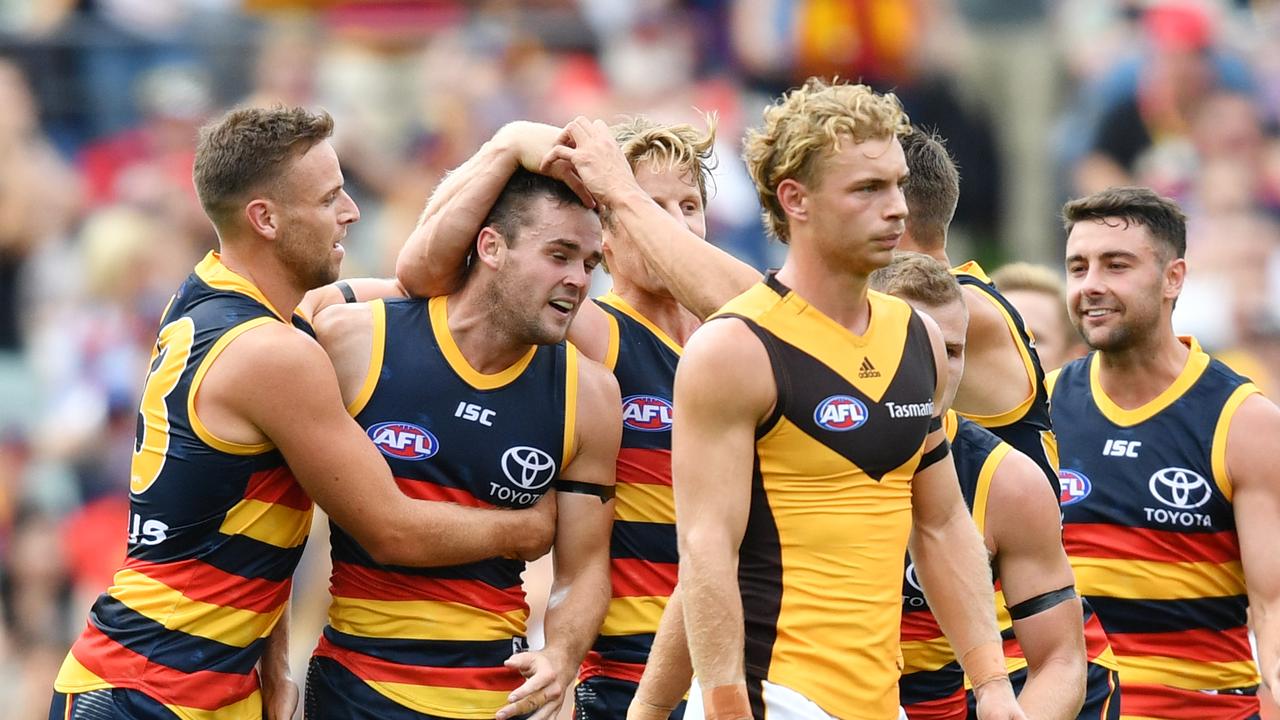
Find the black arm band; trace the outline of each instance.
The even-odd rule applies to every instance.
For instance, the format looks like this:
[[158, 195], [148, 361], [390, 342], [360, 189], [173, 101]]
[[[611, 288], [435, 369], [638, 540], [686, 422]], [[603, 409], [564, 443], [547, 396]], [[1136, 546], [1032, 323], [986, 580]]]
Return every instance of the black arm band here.
[[928, 433], [932, 433], [942, 428], [943, 421], [941, 415], [932, 417], [928, 426]]
[[939, 461], [943, 460], [949, 453], [949, 443], [944, 437], [941, 442], [931, 450], [923, 454], [916, 469], [916, 473], [920, 472]]
[[615, 497], [615, 486], [609, 484], [608, 486], [563, 479], [557, 479], [554, 484], [556, 491], [598, 496], [602, 504]]
[[1076, 588], [1072, 585], [1038, 595], [1007, 608], [1010, 616], [1014, 620], [1024, 619], [1048, 610], [1062, 603], [1077, 597]]
[[357, 297], [347, 281], [339, 281], [335, 283], [335, 285], [342, 295], [346, 303], [353, 303], [358, 302]]

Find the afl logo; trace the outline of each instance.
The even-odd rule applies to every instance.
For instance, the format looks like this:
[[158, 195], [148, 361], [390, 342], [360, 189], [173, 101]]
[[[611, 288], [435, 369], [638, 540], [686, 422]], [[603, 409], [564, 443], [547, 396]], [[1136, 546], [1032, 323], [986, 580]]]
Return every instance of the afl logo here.
[[1091, 481], [1083, 474], [1077, 471], [1064, 468], [1059, 471], [1060, 488], [1060, 505], [1065, 506], [1077, 503], [1085, 499], [1091, 493]]
[[672, 424], [672, 404], [666, 399], [650, 395], [632, 395], [623, 399], [623, 422], [625, 427], [634, 430], [646, 432], [658, 432], [671, 430]]
[[391, 421], [373, 425], [367, 430], [367, 434], [382, 453], [391, 458], [408, 461], [424, 460], [435, 455], [440, 447], [437, 439], [431, 432], [415, 424], [396, 421]]
[[1210, 500], [1211, 490], [1209, 482], [1199, 474], [1189, 469], [1170, 467], [1154, 472], [1149, 481], [1149, 490], [1154, 497], [1167, 506], [1185, 510], [1200, 507]]
[[555, 461], [545, 452], [537, 448], [526, 446], [516, 446], [507, 449], [502, 456], [501, 465], [504, 474], [510, 482], [525, 490], [537, 490], [549, 484], [556, 474]]
[[816, 424], [825, 429], [838, 432], [850, 431], [858, 428], [865, 424], [868, 418], [868, 412], [866, 406], [860, 401], [847, 395], [833, 395], [823, 400], [816, 408], [814, 414], [814, 420]]

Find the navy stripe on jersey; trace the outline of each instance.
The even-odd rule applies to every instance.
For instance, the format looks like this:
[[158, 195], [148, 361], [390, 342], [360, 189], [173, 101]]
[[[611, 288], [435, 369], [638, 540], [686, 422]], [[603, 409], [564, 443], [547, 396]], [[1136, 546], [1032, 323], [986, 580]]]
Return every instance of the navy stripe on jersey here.
[[370, 638], [347, 634], [330, 627], [324, 627], [323, 635], [336, 645], [373, 657], [404, 665], [428, 667], [466, 668], [486, 668], [500, 665], [514, 653], [512, 640], [484, 641], [415, 640], [395, 638]]
[[[474, 580], [502, 590], [519, 584], [518, 576], [525, 568], [524, 562], [500, 558], [446, 567], [415, 567], [396, 565], [384, 565], [375, 563], [365, 550], [347, 533], [337, 526], [331, 525], [331, 558], [334, 563], [348, 563], [381, 569], [409, 576], [456, 580]], [[518, 578], [513, 584], [512, 577]]]
[[114, 641], [156, 663], [187, 673], [206, 671], [247, 674], [256, 666], [265, 638], [255, 641], [244, 648], [166, 628], [161, 624], [134, 611], [111, 596], [103, 595], [94, 603], [89, 616], [89, 622]]
[[1214, 597], [1179, 600], [1134, 600], [1091, 596], [1089, 601], [1109, 633], [1153, 633], [1176, 632], [1200, 628], [1222, 631], [1240, 627], [1247, 623], [1247, 596]]
[[611, 557], [616, 558], [645, 560], [658, 563], [678, 563], [677, 539], [672, 525], [661, 523], [649, 523], [626, 521], [615, 521], [611, 542]]

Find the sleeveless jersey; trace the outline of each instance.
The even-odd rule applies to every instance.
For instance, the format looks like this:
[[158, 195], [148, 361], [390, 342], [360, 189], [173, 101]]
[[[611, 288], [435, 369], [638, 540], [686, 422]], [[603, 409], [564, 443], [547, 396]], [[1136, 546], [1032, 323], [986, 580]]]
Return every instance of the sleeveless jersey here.
[[1044, 372], [1034, 345], [1034, 340], [1017, 310], [1000, 292], [976, 262], [970, 261], [952, 269], [952, 274], [961, 285], [976, 288], [1000, 312], [1016, 342], [1027, 376], [1034, 390], [1019, 406], [1003, 414], [994, 416], [962, 415], [984, 427], [1032, 459], [1042, 469], [1054, 490], [1058, 492], [1058, 455], [1057, 444], [1050, 418]]
[[[401, 491], [409, 497], [484, 508], [530, 506], [549, 490], [571, 452], [577, 390], [577, 351], [565, 343], [531, 347], [526, 355], [501, 373], [481, 374], [470, 366], [448, 332], [445, 296], [431, 299], [369, 302], [374, 327], [370, 367], [361, 390], [348, 409], [385, 457]], [[509, 656], [524, 649], [528, 610], [521, 584], [524, 562], [497, 558], [450, 567], [416, 568], [378, 564], [342, 528], [332, 525], [332, 569], [329, 620], [315, 654], [335, 660], [385, 697], [418, 713], [455, 718], [491, 718], [524, 678], [502, 665]]]
[[1101, 389], [1096, 352], [1063, 368], [1052, 387], [1052, 410], [1062, 447], [1064, 538], [1081, 593], [1089, 599], [1106, 630], [1121, 666], [1123, 718], [1144, 718], [1241, 720], [1259, 712], [1257, 698], [1248, 693], [1259, 683], [1246, 628], [1247, 599], [1231, 500], [1233, 491], [1226, 470], [1226, 437], [1235, 410], [1258, 388], [1203, 352], [1193, 338], [1183, 340], [1191, 349], [1186, 365], [1171, 386], [1146, 405], [1129, 411], [1114, 404]]
[[[92, 605], [87, 627], [71, 649], [54, 683], [57, 692], [80, 693], [109, 687], [142, 691], [187, 720], [260, 718], [262, 708], [255, 664], [289, 597], [292, 577], [311, 525], [312, 504], [272, 444], [244, 445], [217, 438], [195, 414], [195, 398], [205, 373], [227, 345], [244, 332], [264, 324], [286, 322], [255, 286], [223, 265], [218, 253], [210, 253], [184, 282], [165, 310], [142, 397], [132, 463], [127, 559], [108, 590]], [[310, 326], [295, 315], [293, 325], [310, 334]]]
[[599, 675], [637, 682], [641, 677], [659, 622], [677, 580], [677, 544], [671, 478], [672, 385], [682, 347], [614, 293], [595, 300], [610, 318], [611, 337], [605, 364], [613, 371], [621, 390], [623, 406], [623, 435], [617, 464], [616, 507], [611, 543], [611, 600], [600, 633], [581, 668], [580, 680]]
[[[928, 604], [908, 553], [903, 587], [902, 651], [905, 669], [900, 684], [901, 701], [910, 720], [964, 720], [969, 714], [966, 699], [966, 678], [950, 644], [943, 634]], [[944, 424], [951, 445], [962, 497], [973, 516], [980, 535], [984, 533], [988, 497], [993, 476], [1012, 447], [975, 423], [948, 411]], [[1026, 672], [1027, 664], [1013, 631], [1013, 627], [997, 577], [995, 598], [996, 616], [1003, 642], [1007, 668], [1011, 675]], [[1101, 626], [1086, 602], [1084, 609], [1084, 629], [1088, 662], [1115, 671], [1117, 665]], [[1102, 673], [1098, 676], [1105, 681], [1109, 674]]]
[[719, 315], [739, 318], [757, 335], [768, 353], [777, 390], [776, 409], [758, 429], [748, 522], [739, 551], [738, 579], [744, 611], [746, 684], [756, 719], [765, 717], [761, 685], [765, 680], [795, 690], [833, 716], [855, 720], [894, 717], [898, 707], [900, 594], [897, 583], [911, 523], [911, 482], [919, 463], [932, 415], [937, 373], [926, 325], [905, 301], [869, 291], [870, 322], [864, 335], [855, 335], [810, 305], [772, 276], [725, 305]]

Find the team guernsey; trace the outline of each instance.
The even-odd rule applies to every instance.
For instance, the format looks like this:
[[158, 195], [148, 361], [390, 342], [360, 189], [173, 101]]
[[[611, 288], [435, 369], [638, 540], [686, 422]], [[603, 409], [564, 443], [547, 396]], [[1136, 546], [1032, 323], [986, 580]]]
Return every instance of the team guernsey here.
[[[902, 591], [902, 651], [904, 666], [900, 687], [901, 701], [909, 720], [962, 720], [975, 716], [971, 707], [972, 697], [967, 698], [964, 672], [930, 609], [908, 553]], [[975, 423], [948, 411], [943, 423], [951, 446], [962, 495], [980, 533], [984, 533], [991, 483], [997, 469], [1012, 447]], [[1118, 667], [1100, 623], [1085, 603], [1084, 628], [1088, 661], [1086, 699], [1079, 717], [1086, 720], [1109, 720], [1118, 717], [1119, 707], [1114, 701]], [[1025, 684], [1027, 664], [1014, 632], [997, 577], [995, 598], [997, 619], [1004, 644], [1007, 668], [1017, 691]]]
[[110, 588], [93, 603], [86, 628], [71, 649], [55, 681], [55, 691], [70, 695], [62, 704], [73, 717], [82, 694], [114, 688], [143, 693], [153, 712], [193, 720], [261, 718], [262, 704], [256, 669], [266, 639], [285, 610], [293, 573], [310, 529], [312, 504], [271, 444], [244, 445], [216, 437], [195, 413], [195, 399], [206, 372], [225, 347], [244, 332], [267, 323], [289, 322], [310, 334], [305, 320], [280, 316], [255, 286], [223, 265], [218, 253], [210, 253], [184, 282], [164, 313], [141, 403], [131, 468], [127, 555]]
[[1185, 367], [1169, 388], [1141, 408], [1123, 409], [1110, 400], [1100, 386], [1096, 352], [1064, 367], [1052, 385], [1052, 410], [1062, 449], [1064, 540], [1081, 591], [1094, 606], [1120, 663], [1123, 686], [1122, 717], [1128, 720], [1187, 719], [1243, 720], [1257, 716], [1259, 675], [1253, 662], [1246, 621], [1247, 599], [1232, 505], [1232, 489], [1226, 466], [1226, 438], [1236, 409], [1257, 387], [1202, 351], [1193, 338], [1182, 338], [1190, 352]]
[[911, 522], [911, 482], [920, 461], [931, 421], [937, 372], [926, 326], [905, 301], [869, 291], [870, 319], [866, 332], [857, 336], [817, 310], [772, 275], [723, 307], [719, 315], [740, 319], [755, 333], [768, 353], [777, 390], [776, 409], [757, 430], [749, 516], [740, 549], [738, 577], [744, 614], [746, 684], [755, 719], [807, 701], [829, 716], [857, 720], [881, 720], [898, 714], [900, 596], [897, 585], [885, 580], [900, 576]]
[[577, 692], [579, 718], [623, 715], [646, 663], [658, 624], [677, 580], [677, 545], [671, 477], [672, 385], [682, 347], [613, 292], [609, 293], [595, 301], [609, 316], [610, 340], [605, 362], [619, 382], [623, 405], [623, 435], [617, 463], [616, 507], [611, 543], [611, 601], [597, 640], [582, 664]]
[[[551, 487], [571, 453], [577, 390], [577, 353], [566, 343], [531, 347], [521, 359], [499, 374], [481, 374], [471, 367], [448, 332], [446, 296], [428, 300], [373, 301], [369, 305], [374, 327], [370, 367], [362, 387], [348, 409], [385, 457], [401, 491], [409, 497], [482, 508], [522, 508], [535, 504]], [[308, 696], [309, 717], [374, 718], [399, 717], [491, 718], [524, 679], [502, 663], [524, 647], [528, 609], [520, 582], [525, 563], [500, 557], [441, 569], [379, 565], [336, 524], [333, 528], [330, 618], [314, 655], [309, 682], [317, 684], [317, 692]]]
[[1045, 377], [1032, 337], [1018, 311], [999, 291], [976, 261], [970, 261], [952, 269], [952, 274], [961, 285], [975, 288], [999, 311], [1014, 338], [1029, 380], [1035, 391], [1016, 407], [1000, 415], [988, 416], [961, 414], [987, 429], [1032, 459], [1043, 471], [1056, 492], [1058, 488], [1058, 455], [1057, 444], [1050, 417]]

